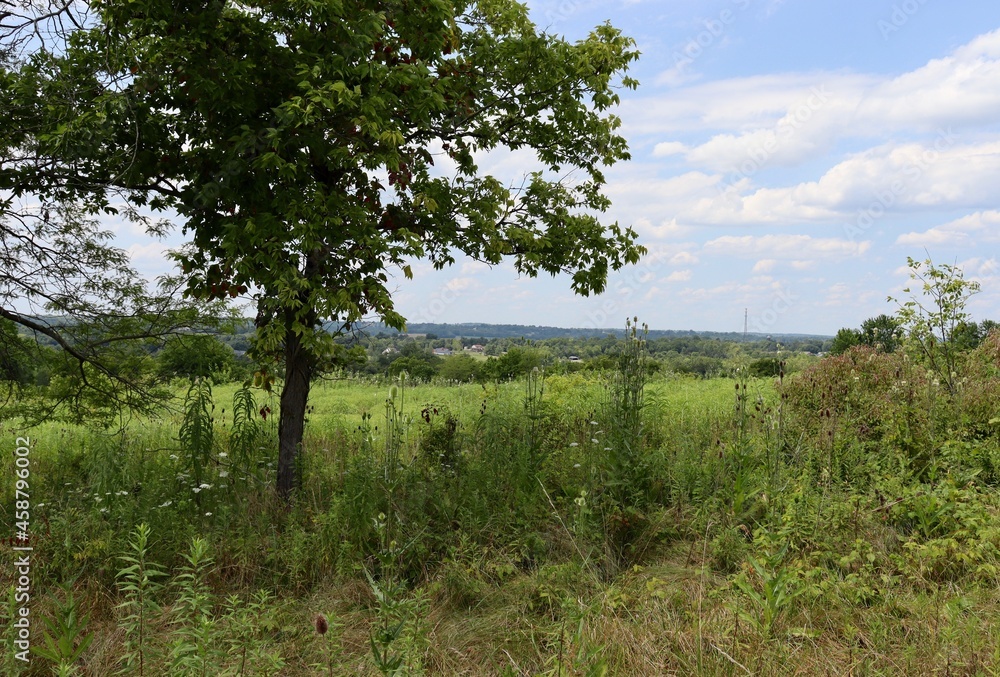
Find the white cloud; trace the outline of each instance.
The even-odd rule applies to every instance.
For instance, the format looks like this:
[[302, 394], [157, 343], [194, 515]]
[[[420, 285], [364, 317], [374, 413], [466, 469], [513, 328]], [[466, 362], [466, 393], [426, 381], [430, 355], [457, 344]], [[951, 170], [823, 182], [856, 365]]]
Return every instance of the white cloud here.
[[969, 246], [977, 242], [1000, 242], [1000, 211], [991, 210], [973, 213], [942, 225], [936, 226], [922, 232], [910, 232], [899, 235], [896, 240], [896, 244], [901, 245], [922, 247], [941, 246]]
[[[793, 73], [761, 75], [704, 83], [650, 98], [634, 99], [622, 107], [626, 134], [675, 135], [680, 132], [702, 133], [713, 130], [721, 131], [700, 144], [688, 144], [686, 159], [693, 165], [717, 171], [736, 171], [750, 163], [785, 166], [812, 159], [844, 137], [870, 138], [899, 133], [927, 134], [947, 125], [992, 124], [1000, 115], [1000, 29], [980, 36], [949, 54], [896, 77], [840, 72]], [[676, 142], [664, 146], [672, 152], [679, 152], [681, 146]]]
[[455, 277], [448, 281], [444, 286], [445, 288], [454, 292], [459, 292], [464, 291], [476, 286], [477, 282], [474, 278], [468, 277]]
[[171, 268], [174, 264], [168, 260], [166, 254], [171, 248], [160, 242], [151, 242], [144, 245], [136, 244], [129, 246], [126, 251], [133, 262], [138, 262], [147, 265], [160, 263], [162, 268], [167, 269]]
[[698, 257], [690, 252], [686, 251], [681, 251], [674, 255], [669, 261], [671, 265], [693, 265], [698, 263], [699, 261]]
[[688, 149], [686, 145], [680, 142], [663, 142], [658, 144], [654, 147], [653, 156], [657, 158], [686, 153]]
[[486, 263], [470, 259], [465, 261], [461, 264], [460, 271], [461, 275], [473, 275], [490, 270], [490, 266]]
[[663, 280], [668, 283], [683, 282], [691, 280], [692, 276], [692, 271], [688, 269], [684, 270], [674, 271]]
[[954, 136], [943, 136], [929, 143], [887, 144], [851, 155], [825, 172], [819, 179], [785, 187], [748, 189], [748, 182], [735, 185], [727, 192], [710, 197], [692, 198], [687, 208], [679, 212], [677, 218], [692, 224], [798, 224], [804, 222], [846, 222], [845, 229], [857, 220], [868, 226], [888, 213], [928, 209], [975, 208], [992, 202], [995, 194], [996, 177], [1000, 172], [1000, 141], [988, 141], [976, 144], [958, 145]]
[[[870, 241], [857, 242], [835, 238], [816, 238], [801, 234], [790, 234], [776, 235], [772, 234], [761, 236], [724, 236], [705, 242], [704, 251], [713, 255], [746, 258], [762, 256], [771, 259], [799, 260], [805, 254], [815, 259], [836, 260], [863, 254], [872, 246]], [[763, 270], [754, 272], [767, 272]]]
[[664, 221], [658, 225], [653, 225], [647, 218], [641, 218], [632, 225], [640, 235], [645, 238], [651, 238], [660, 240], [684, 238], [690, 235], [694, 229], [689, 226], [684, 226], [677, 223], [676, 219]]

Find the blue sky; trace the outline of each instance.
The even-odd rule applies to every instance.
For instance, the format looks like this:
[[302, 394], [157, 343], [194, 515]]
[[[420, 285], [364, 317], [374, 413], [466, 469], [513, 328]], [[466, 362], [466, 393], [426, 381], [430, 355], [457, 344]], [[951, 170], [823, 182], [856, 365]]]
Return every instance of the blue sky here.
[[[607, 217], [636, 229], [650, 253], [637, 267], [611, 276], [606, 294], [586, 299], [572, 295], [567, 277], [519, 278], [510, 266], [489, 267], [467, 260], [441, 272], [418, 263], [413, 281], [397, 280], [397, 308], [413, 322], [489, 322], [584, 327], [619, 327], [633, 314], [655, 329], [742, 330], [746, 308], [752, 331], [830, 334], [893, 308], [886, 296], [905, 296], [907, 256], [958, 264], [984, 287], [969, 306], [977, 319], [1000, 319], [1000, 2], [933, 0], [529, 0], [535, 23], [571, 39], [583, 38], [594, 25], [608, 20], [636, 39], [643, 55], [631, 73], [642, 82], [636, 92], [625, 92], [618, 112], [634, 159], [609, 171], [607, 192], [615, 203]], [[133, 245], [136, 266], [156, 273], [164, 242]], [[515, 174], [530, 167], [530, 159], [512, 156], [484, 163], [499, 173]]]

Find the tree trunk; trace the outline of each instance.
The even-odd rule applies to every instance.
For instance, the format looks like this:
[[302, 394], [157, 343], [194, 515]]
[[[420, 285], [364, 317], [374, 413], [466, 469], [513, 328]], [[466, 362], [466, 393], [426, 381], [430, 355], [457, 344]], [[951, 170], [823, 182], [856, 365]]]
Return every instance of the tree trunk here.
[[313, 358], [302, 345], [301, 337], [289, 327], [286, 331], [285, 350], [285, 378], [280, 400], [279, 427], [279, 446], [277, 476], [277, 491], [280, 497], [287, 502], [299, 482], [297, 461], [302, 445], [307, 400], [313, 368]]

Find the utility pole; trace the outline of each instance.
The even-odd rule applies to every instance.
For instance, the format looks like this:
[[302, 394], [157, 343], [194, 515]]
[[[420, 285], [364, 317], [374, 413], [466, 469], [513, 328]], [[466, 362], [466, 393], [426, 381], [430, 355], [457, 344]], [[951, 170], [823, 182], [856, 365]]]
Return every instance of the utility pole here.
[[744, 335], [743, 333], [744, 342], [746, 342], [748, 334], [748, 308], [745, 308], [744, 329]]

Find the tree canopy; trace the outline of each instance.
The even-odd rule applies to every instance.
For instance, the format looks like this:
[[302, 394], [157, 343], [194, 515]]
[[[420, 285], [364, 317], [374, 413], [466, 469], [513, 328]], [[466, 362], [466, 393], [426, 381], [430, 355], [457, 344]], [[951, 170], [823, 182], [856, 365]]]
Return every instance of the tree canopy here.
[[[633, 230], [599, 220], [608, 205], [603, 168], [629, 157], [618, 119], [608, 111], [619, 102], [618, 88], [637, 85], [625, 73], [638, 54], [632, 41], [607, 24], [576, 43], [537, 30], [523, 5], [509, 0], [300, 0], [182, 3], [164, 0], [87, 2], [91, 15], [57, 50], [40, 50], [8, 75], [12, 110], [31, 123], [26, 142], [45, 163], [26, 163], [4, 186], [81, 202], [96, 214], [114, 209], [112, 195], [136, 208], [176, 214], [191, 242], [176, 256], [187, 277], [187, 293], [202, 300], [249, 296], [257, 308], [256, 357], [278, 356], [284, 369], [280, 431], [279, 490], [290, 493], [310, 380], [337, 352], [332, 333], [374, 313], [393, 328], [405, 326], [389, 293], [392, 269], [411, 277], [410, 261], [426, 258], [440, 269], [463, 255], [495, 265], [508, 258], [523, 275], [569, 273], [573, 290], [584, 295], [602, 291], [609, 271], [637, 261], [642, 252]], [[509, 151], [528, 154], [535, 163], [516, 183], [480, 169], [488, 153]]]

